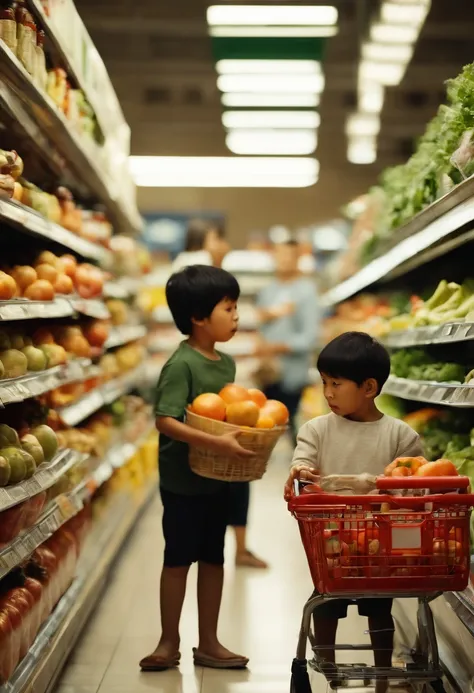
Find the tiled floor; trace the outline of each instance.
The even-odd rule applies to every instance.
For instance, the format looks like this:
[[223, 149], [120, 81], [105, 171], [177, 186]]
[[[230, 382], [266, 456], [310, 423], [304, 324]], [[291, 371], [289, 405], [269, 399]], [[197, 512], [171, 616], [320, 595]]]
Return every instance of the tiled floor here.
[[[221, 615], [220, 635], [225, 645], [251, 657], [248, 671], [228, 672], [194, 669], [192, 662], [192, 648], [196, 643], [195, 571], [191, 574], [182, 623], [182, 663], [179, 670], [162, 673], [139, 673], [138, 660], [154, 648], [160, 629], [158, 607], [158, 581], [162, 558], [162, 541], [160, 531], [160, 503], [156, 500], [133, 532], [107, 589], [73, 654], [55, 693], [222, 693], [288, 693], [290, 664], [294, 655], [302, 605], [313, 590], [296, 523], [287, 512], [281, 493], [288, 462], [283, 454], [275, 460], [264, 480], [253, 485], [250, 531], [251, 547], [272, 563], [269, 572], [258, 572], [233, 568], [233, 536], [229, 536], [226, 584]], [[354, 614], [342, 623], [340, 636], [347, 642], [363, 641], [366, 622]], [[316, 675], [313, 679], [313, 693], [324, 693], [328, 690], [326, 681]]]

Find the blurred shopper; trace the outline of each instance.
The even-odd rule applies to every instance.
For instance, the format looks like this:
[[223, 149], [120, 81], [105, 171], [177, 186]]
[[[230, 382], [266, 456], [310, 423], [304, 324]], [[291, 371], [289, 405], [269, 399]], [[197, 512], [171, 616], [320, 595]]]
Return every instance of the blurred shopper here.
[[260, 324], [261, 342], [256, 352], [261, 359], [261, 366], [257, 374], [259, 382], [268, 398], [282, 401], [289, 408], [291, 432], [295, 446], [297, 430], [296, 417], [303, 391], [309, 383], [309, 372], [316, 343], [319, 327], [319, 315], [317, 295], [314, 281], [301, 276], [298, 268], [299, 248], [296, 241], [289, 241], [275, 246], [274, 251], [276, 280], [263, 289], [257, 300]]
[[172, 265], [172, 272], [174, 273], [191, 265], [212, 265], [213, 261], [211, 253], [207, 244], [207, 239], [209, 232], [209, 227], [203, 220], [196, 219], [191, 221], [188, 226], [184, 251], [181, 252], [175, 259]]

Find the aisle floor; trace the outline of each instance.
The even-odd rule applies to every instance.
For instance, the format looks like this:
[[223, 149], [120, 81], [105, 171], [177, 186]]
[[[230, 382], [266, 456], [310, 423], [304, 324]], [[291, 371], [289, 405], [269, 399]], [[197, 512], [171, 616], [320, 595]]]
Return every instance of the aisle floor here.
[[[282, 486], [288, 466], [287, 456], [280, 451], [263, 481], [253, 484], [250, 526], [250, 547], [271, 563], [269, 571], [235, 569], [233, 563], [234, 542], [230, 531], [227, 545], [227, 571], [220, 625], [220, 636], [225, 645], [250, 657], [249, 670], [232, 672], [195, 669], [192, 662], [192, 648], [196, 645], [197, 631], [195, 588], [196, 572], [191, 571], [182, 622], [181, 669], [160, 673], [140, 673], [138, 660], [153, 650], [159, 637], [158, 583], [162, 560], [161, 507], [158, 498], [151, 505], [133, 532], [110, 579], [109, 585], [68, 662], [54, 693], [288, 693], [290, 665], [294, 654], [303, 604], [313, 590], [296, 523], [288, 513], [282, 498]], [[350, 616], [342, 622], [339, 635], [346, 642], [366, 641], [367, 622], [350, 609]], [[324, 693], [329, 689], [324, 678], [314, 674], [312, 681], [313, 693]]]

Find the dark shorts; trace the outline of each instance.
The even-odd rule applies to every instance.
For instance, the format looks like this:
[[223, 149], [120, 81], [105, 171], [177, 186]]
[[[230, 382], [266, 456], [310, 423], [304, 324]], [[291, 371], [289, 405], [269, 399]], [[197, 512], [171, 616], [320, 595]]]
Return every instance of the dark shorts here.
[[[350, 605], [357, 605], [359, 614], [365, 617], [385, 617], [391, 614], [393, 600], [390, 598], [369, 598], [360, 600], [338, 599], [320, 604], [314, 612], [314, 619], [341, 619], [347, 617], [347, 610]], [[318, 592], [314, 591], [313, 596], [317, 596]]]
[[228, 498], [227, 487], [217, 493], [193, 496], [175, 494], [160, 487], [160, 491], [164, 509], [162, 523], [165, 542], [164, 565], [168, 567], [184, 567], [200, 561], [215, 565], [224, 565], [224, 545], [228, 516]]

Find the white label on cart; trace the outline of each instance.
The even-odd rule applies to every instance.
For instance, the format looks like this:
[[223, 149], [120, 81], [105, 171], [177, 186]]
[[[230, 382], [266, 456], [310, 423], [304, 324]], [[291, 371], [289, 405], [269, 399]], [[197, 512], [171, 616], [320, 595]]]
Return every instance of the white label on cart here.
[[417, 549], [421, 548], [421, 527], [399, 527], [401, 528], [394, 527], [392, 530], [392, 549]]

